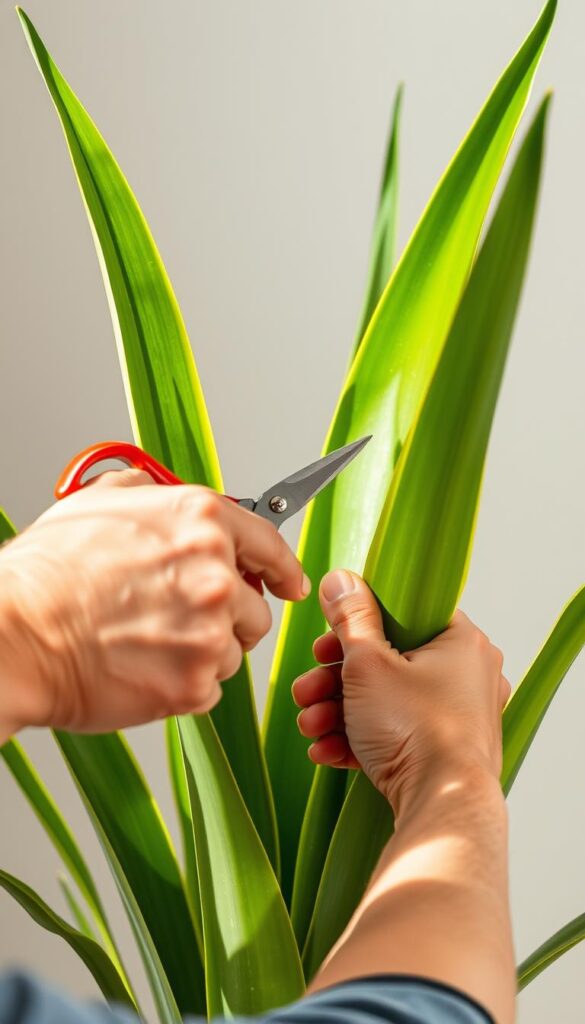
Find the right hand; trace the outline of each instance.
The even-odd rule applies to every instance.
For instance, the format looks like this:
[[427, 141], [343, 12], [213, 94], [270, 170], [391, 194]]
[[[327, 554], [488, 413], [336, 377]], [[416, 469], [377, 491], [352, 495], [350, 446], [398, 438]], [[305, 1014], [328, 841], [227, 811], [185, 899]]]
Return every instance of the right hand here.
[[133, 470], [102, 474], [93, 484], [53, 506], [0, 552], [0, 678], [2, 682], [2, 716], [12, 731], [25, 725], [46, 725], [79, 731], [102, 731], [126, 727], [173, 714], [208, 712], [221, 698], [220, 682], [232, 677], [244, 656], [270, 629], [271, 615], [267, 602], [241, 577], [244, 570], [259, 575], [274, 595], [291, 600], [303, 599], [310, 587], [299, 562], [272, 524], [202, 486], [155, 486], [147, 474]]
[[401, 654], [384, 637], [379, 607], [370, 589], [358, 575], [339, 569], [325, 576], [320, 589], [321, 607], [333, 631], [319, 637], [314, 646], [315, 658], [323, 664], [298, 678], [293, 685], [293, 697], [302, 710], [297, 721], [303, 735], [316, 739], [308, 751], [312, 761], [337, 767], [362, 768], [397, 811], [403, 794], [428, 774], [446, 767], [480, 768], [498, 778], [501, 770], [501, 712], [510, 694], [510, 685], [502, 675], [503, 655], [461, 611], [457, 611], [447, 629], [423, 647]]

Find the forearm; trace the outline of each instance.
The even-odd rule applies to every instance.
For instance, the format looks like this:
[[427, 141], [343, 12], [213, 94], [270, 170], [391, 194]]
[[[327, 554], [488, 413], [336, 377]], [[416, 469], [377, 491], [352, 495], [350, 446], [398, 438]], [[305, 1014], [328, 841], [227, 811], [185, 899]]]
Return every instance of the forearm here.
[[395, 833], [385, 849], [365, 895], [350, 924], [309, 988], [313, 991], [355, 977], [383, 973], [422, 975], [458, 987], [487, 1008], [499, 1024], [511, 1024], [515, 1014], [515, 970], [508, 900], [507, 821], [505, 805], [497, 779], [483, 772], [452, 769], [430, 778], [413, 788], [399, 809]]

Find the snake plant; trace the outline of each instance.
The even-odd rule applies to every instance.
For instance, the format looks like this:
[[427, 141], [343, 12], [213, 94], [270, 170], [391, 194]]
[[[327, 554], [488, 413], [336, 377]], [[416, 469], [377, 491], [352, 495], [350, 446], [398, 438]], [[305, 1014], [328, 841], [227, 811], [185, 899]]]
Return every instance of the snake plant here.
[[[340, 564], [363, 573], [380, 600], [389, 637], [400, 649], [421, 644], [447, 626], [467, 573], [488, 440], [527, 263], [537, 202], [550, 97], [544, 97], [517, 151], [487, 227], [486, 222], [554, 17], [556, 1], [549, 0], [525, 41], [504, 71], [442, 177], [400, 258], [395, 262], [401, 91], [394, 103], [365, 295], [345, 380], [323, 452], [370, 433], [375, 438], [357, 461], [313, 503], [305, 517], [298, 553], [313, 580]], [[224, 698], [209, 716], [171, 719], [165, 725], [169, 768], [183, 841], [178, 855], [141, 769], [123, 734], [84, 736], [55, 733], [57, 743], [99, 837], [138, 944], [160, 1023], [176, 1024], [186, 1012], [240, 1014], [260, 1012], [298, 997], [355, 909], [392, 824], [391, 811], [363, 775], [313, 766], [298, 731], [289, 686], [311, 663], [311, 642], [325, 626], [315, 595], [303, 603], [285, 608], [271, 675], [265, 722], [260, 730], [248, 661], [224, 687]], [[22, 10], [22, 26], [62, 126], [91, 226], [106, 286], [135, 440], [186, 481], [222, 488], [221, 472], [203, 394], [180, 309], [145, 219], [114, 157]], [[3, 759], [64, 863], [62, 886], [69, 919], [56, 912], [25, 882], [1, 870], [0, 883], [42, 927], [60, 936], [79, 954], [108, 1000], [138, 1005], [97, 887], [70, 827], [19, 742], [12, 740], [2, 748]], [[504, 710], [504, 788], [508, 793], [556, 690], [585, 640], [584, 587], [569, 602]], [[585, 934], [582, 913], [541, 946], [519, 969], [520, 988]], [[4, 512], [0, 517], [0, 540], [15, 530]]]

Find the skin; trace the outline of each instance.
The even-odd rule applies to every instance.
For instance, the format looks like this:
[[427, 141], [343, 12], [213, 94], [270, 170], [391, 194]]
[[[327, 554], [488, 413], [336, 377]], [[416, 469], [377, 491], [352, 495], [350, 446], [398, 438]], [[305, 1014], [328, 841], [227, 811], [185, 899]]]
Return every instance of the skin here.
[[271, 627], [271, 614], [266, 600], [241, 578], [245, 570], [259, 575], [273, 595], [300, 601], [311, 588], [297, 559], [272, 524], [202, 486], [155, 486], [147, 474], [130, 470], [104, 474], [93, 484], [50, 508], [30, 527], [0, 550], [0, 680], [2, 687], [0, 742], [27, 724], [96, 732], [131, 726], [175, 714], [208, 712], [221, 698], [221, 683], [236, 673], [245, 651], [252, 649]]
[[366, 584], [351, 572], [339, 571], [325, 577], [320, 590], [321, 605], [332, 630], [317, 640], [313, 649], [320, 665], [294, 681], [293, 696], [302, 709], [298, 721], [302, 734], [316, 739], [308, 751], [314, 762], [340, 767], [361, 767], [392, 806], [396, 817], [395, 832], [385, 849], [357, 911], [310, 986], [311, 992], [354, 977], [391, 973], [421, 975], [458, 987], [488, 1009], [499, 1024], [510, 1024], [515, 1018], [515, 964], [509, 911], [506, 808], [499, 783], [502, 759], [501, 713], [511, 691], [502, 673], [502, 654], [462, 612], [457, 612], [447, 630], [427, 645], [411, 652], [398, 653], [384, 637], [378, 605]]
[[[340, 569], [323, 578], [319, 598], [331, 630], [314, 643], [317, 666], [293, 683], [301, 733], [313, 739], [308, 755], [317, 763], [362, 768], [393, 807], [397, 824], [356, 913], [309, 987], [310, 992], [353, 978], [388, 973], [422, 975], [457, 987], [485, 1006], [499, 1024], [512, 1024], [515, 1005], [515, 973], [508, 898], [506, 810], [498, 780], [501, 768], [501, 712], [511, 689], [502, 675], [502, 653], [459, 611], [443, 634], [416, 651], [399, 653], [384, 639], [377, 601], [357, 575]], [[53, 507], [0, 552], [0, 742], [29, 725], [95, 732], [126, 727], [173, 714], [206, 712], [221, 699], [221, 682], [233, 675], [243, 656], [270, 630], [271, 618], [267, 602], [241, 578], [246, 571], [259, 575], [275, 596], [300, 601], [311, 589], [298, 561], [272, 525], [203, 487], [156, 487], [145, 474], [130, 470], [101, 476], [93, 485]]]

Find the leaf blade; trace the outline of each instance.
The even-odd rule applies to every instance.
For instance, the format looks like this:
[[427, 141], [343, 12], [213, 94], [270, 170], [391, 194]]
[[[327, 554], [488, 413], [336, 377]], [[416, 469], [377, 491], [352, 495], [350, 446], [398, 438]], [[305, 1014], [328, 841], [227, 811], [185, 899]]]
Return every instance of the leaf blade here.
[[[223, 490], [220, 469], [204, 397], [182, 317], [169, 279], [140, 207], [118, 165], [100, 133], [52, 59], [27, 14], [17, 8], [26, 37], [60, 119], [90, 223], [110, 307], [128, 405], [136, 441], [183, 480]], [[247, 803], [274, 864], [278, 864], [278, 847], [273, 808], [258, 730], [249, 665], [246, 659], [236, 676], [224, 684], [222, 706], [213, 717]]]
[[[326, 493], [318, 497], [303, 524], [299, 553], [311, 577], [317, 580], [335, 564], [361, 573], [401, 447], [430, 380], [469, 273], [488, 206], [529, 93], [533, 77], [552, 23], [557, 2], [551, 0], [496, 86], [437, 187], [376, 308], [343, 389], [326, 444], [325, 451], [368, 433], [375, 438]], [[310, 642], [324, 628], [315, 590], [305, 603], [285, 613], [273, 665], [264, 729], [264, 741], [275, 800], [280, 837], [283, 885], [288, 898], [293, 877], [298, 840], [310, 785], [326, 785], [327, 768], [315, 771], [306, 758], [305, 745], [295, 726], [294, 706], [289, 690], [292, 679], [311, 664]], [[295, 764], [295, 790], [290, 793], [286, 773]]]
[[[549, 97], [545, 97], [523, 141], [468, 282], [425, 397], [399, 459], [366, 564], [365, 577], [379, 599], [389, 640], [401, 651], [419, 646], [448, 625], [464, 581], [469, 557], [487, 445], [527, 262], [537, 201]], [[308, 941], [312, 957], [307, 969], [315, 970], [348, 922], [337, 913], [327, 914], [332, 892], [339, 889], [338, 877], [346, 872], [347, 849], [352, 848], [351, 900], [346, 890], [347, 906], [356, 906], [367, 884], [372, 856], [375, 862], [381, 851], [380, 844], [362, 851], [351, 837], [368, 834], [385, 814], [390, 815], [364, 775], [358, 775], [346, 799], [319, 888]], [[364, 804], [370, 805], [369, 820], [364, 821]]]
[[[173, 1019], [172, 1005], [165, 994], [168, 986], [181, 1013], [204, 1011], [203, 972], [195, 934], [178, 867], [169, 837], [153, 797], [125, 739], [119, 734], [84, 736], [58, 732], [55, 737], [94, 826], [123, 899], [145, 963], [155, 998], [165, 997], [168, 1019]], [[155, 949], [164, 977], [156, 978], [157, 965], [151, 950]]]
[[173, 717], [168, 719], [165, 724], [167, 747], [167, 755], [175, 805], [179, 822], [183, 847], [183, 853], [185, 880], [185, 890], [190, 909], [198, 945], [203, 960], [204, 954], [203, 927], [196, 855], [188, 784], [177, 719]]
[[209, 1015], [256, 1014], [291, 1001], [302, 994], [304, 983], [296, 942], [276, 878], [235, 782], [212, 723], [207, 717], [186, 716], [177, 720], [185, 755], [198, 866], [206, 956], [206, 988]]
[[488, 443], [528, 259], [538, 194], [549, 96], [540, 106], [518, 154], [457, 311], [427, 393], [400, 456], [366, 562], [366, 576], [386, 612], [388, 636], [402, 651], [426, 642], [447, 626], [463, 586], [468, 566]]
[[116, 967], [104, 949], [96, 942], [75, 929], [56, 913], [26, 884], [7, 872], [0, 870], [0, 886], [14, 898], [36, 922], [48, 931], [64, 939], [86, 965], [107, 1000], [137, 1009], [127, 988]]
[[585, 939], [585, 912], [572, 920], [547, 940], [520, 964], [517, 970], [518, 991], [522, 990], [544, 970], [560, 957]]
[[[361, 896], [374, 869], [381, 850], [392, 834], [394, 820], [388, 803], [361, 772], [353, 782], [332, 836], [303, 952], [303, 964], [307, 981], [313, 977], [330, 948], [349, 922], [357, 903], [356, 894], [359, 889]], [[361, 848], [356, 841], [348, 842], [348, 828], [349, 814], [352, 828], [359, 829], [353, 836], [368, 836], [368, 842]], [[359, 799], [351, 797], [359, 783]]]
[[[221, 487], [220, 470], [202, 392], [183, 321], [166, 271], [142, 213], [123, 175], [101, 135], [55, 64], [31, 21], [22, 9], [17, 9], [25, 35], [60, 119], [90, 221], [107, 292], [118, 345], [128, 402], [138, 443], [185, 479], [212, 482], [212, 486]], [[166, 424], [168, 418], [177, 427], [171, 451]], [[164, 372], [165, 362], [171, 356], [173, 365], [172, 373]]]
[[77, 929], [88, 938], [99, 943], [99, 939], [92, 925], [83, 908], [78, 900], [68, 879], [64, 874], [58, 874], [58, 882], [65, 900]]
[[53, 798], [23, 748], [16, 740], [12, 738], [0, 748], [0, 755], [29, 803], [33, 811], [76, 883], [87, 902], [99, 931], [106, 943], [110, 957], [116, 964], [120, 973], [124, 973], [114, 941], [97, 888], [90, 871], [72, 832]]
[[398, 169], [400, 124], [404, 85], [400, 84], [396, 92], [392, 110], [390, 129], [386, 151], [378, 205], [373, 232], [369, 267], [363, 304], [356, 332], [351, 360], [353, 361], [363, 339], [365, 332], [391, 274], [394, 265], [398, 219]]
[[4, 509], [0, 508], [0, 544], [4, 543], [16, 535], [16, 528], [8, 516]]
[[503, 767], [501, 780], [504, 793], [508, 794], [511, 788], [547, 710], [572, 663], [577, 657], [585, 643], [585, 585], [567, 603], [553, 629], [505, 708], [503, 716]]

